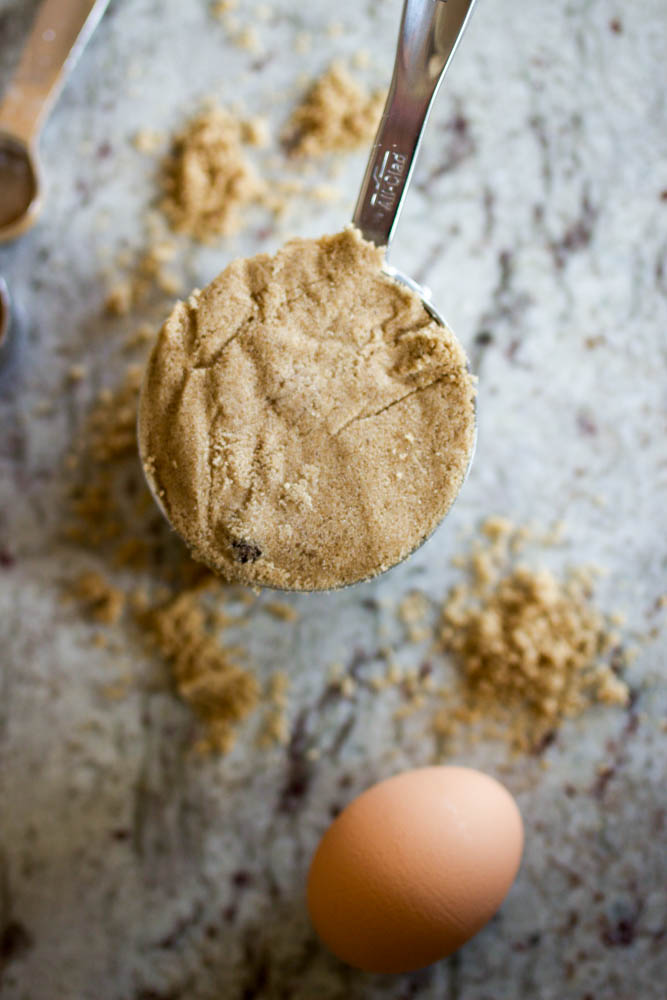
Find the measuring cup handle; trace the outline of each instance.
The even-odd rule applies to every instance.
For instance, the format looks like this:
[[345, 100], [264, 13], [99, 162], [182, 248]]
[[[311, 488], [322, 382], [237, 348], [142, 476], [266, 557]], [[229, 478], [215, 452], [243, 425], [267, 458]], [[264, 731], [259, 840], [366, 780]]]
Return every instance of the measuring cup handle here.
[[39, 10], [15, 74], [0, 105], [0, 129], [21, 139], [29, 146], [33, 143], [67, 76], [105, 11], [109, 0], [45, 0]]
[[406, 194], [432, 103], [465, 28], [476, 0], [405, 0], [391, 85], [352, 220], [365, 238], [379, 246], [389, 247]]

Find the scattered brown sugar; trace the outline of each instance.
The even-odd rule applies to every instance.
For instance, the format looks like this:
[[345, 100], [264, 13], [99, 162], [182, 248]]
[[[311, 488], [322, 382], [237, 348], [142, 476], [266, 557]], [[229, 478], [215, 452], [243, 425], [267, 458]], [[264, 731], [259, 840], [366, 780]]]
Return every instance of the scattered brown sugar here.
[[241, 135], [242, 141], [248, 145], [259, 148], [263, 148], [267, 146], [269, 142], [269, 128], [266, 119], [259, 117], [245, 119], [241, 121]]
[[289, 733], [287, 715], [287, 692], [289, 685], [289, 679], [283, 671], [275, 671], [271, 677], [266, 694], [266, 700], [268, 704], [258, 736], [258, 745], [264, 748], [273, 744], [283, 745], [287, 743]]
[[296, 610], [289, 604], [279, 601], [270, 601], [263, 605], [264, 609], [276, 619], [289, 622], [297, 621], [299, 616]]
[[374, 137], [379, 121], [385, 98], [385, 92], [379, 91], [369, 94], [349, 73], [341, 63], [335, 61], [324, 74], [312, 84], [303, 101], [294, 111], [285, 130], [284, 141], [292, 156], [321, 156], [326, 153], [352, 151], [368, 145]]
[[70, 540], [94, 549], [121, 538], [123, 543], [127, 543], [127, 536], [122, 538], [127, 523], [119, 506], [114, 488], [114, 480], [118, 464], [136, 455], [136, 417], [138, 393], [141, 380], [141, 368], [130, 364], [120, 385], [113, 391], [105, 389], [100, 391], [90, 414], [86, 431], [86, 443], [81, 455], [71, 454], [65, 464], [77, 471], [77, 478], [70, 491], [70, 520], [65, 530], [65, 536]]
[[91, 412], [89, 420], [89, 441], [91, 458], [98, 464], [113, 461], [134, 452], [136, 448], [136, 416], [138, 395], [143, 373], [142, 366], [133, 364], [126, 367], [124, 379], [115, 390], [101, 390]]
[[88, 370], [86, 366], [82, 364], [72, 364], [67, 371], [67, 378], [70, 383], [76, 383], [81, 381], [86, 378], [88, 374]]
[[430, 607], [430, 603], [426, 595], [421, 591], [416, 590], [410, 592], [401, 599], [398, 608], [398, 614], [401, 621], [406, 625], [415, 625], [421, 623], [427, 615]]
[[238, 8], [238, 0], [217, 0], [211, 4], [211, 12], [215, 18], [223, 19], [233, 11]]
[[152, 324], [144, 322], [140, 324], [125, 338], [124, 349], [129, 353], [137, 349], [153, 343], [156, 333], [156, 331]]
[[133, 304], [134, 295], [132, 283], [129, 279], [123, 279], [115, 282], [113, 286], [108, 293], [105, 302], [105, 311], [112, 316], [123, 316], [128, 314]]
[[120, 618], [125, 606], [125, 596], [123, 592], [109, 583], [100, 573], [93, 571], [81, 573], [74, 581], [71, 587], [71, 594], [83, 604], [94, 621], [104, 624], [115, 624]]
[[236, 33], [232, 34], [231, 39], [233, 43], [239, 48], [254, 54], [258, 54], [262, 49], [258, 33], [252, 26], [247, 26], [242, 28]]
[[149, 155], [157, 152], [164, 146], [165, 140], [164, 135], [149, 128], [143, 128], [135, 134], [132, 141], [135, 148], [138, 152]]
[[182, 283], [180, 278], [169, 266], [176, 254], [178, 248], [169, 240], [154, 240], [148, 248], [136, 260], [126, 262], [131, 269], [129, 275], [116, 280], [107, 295], [104, 306], [106, 313], [111, 316], [125, 316], [134, 308], [145, 303], [156, 290], [172, 298], [182, 291]]
[[[281, 216], [288, 206], [290, 193], [324, 202], [340, 198], [340, 192], [327, 184], [304, 185], [300, 177], [291, 193], [277, 177], [271, 183], [259, 176], [246, 154], [246, 147], [266, 148], [270, 140], [268, 125], [263, 118], [245, 118], [212, 104], [199, 112], [171, 140], [170, 149], [162, 164], [161, 181], [164, 193], [160, 206], [171, 229], [206, 244], [236, 233], [246, 224], [248, 207], [258, 205]], [[340, 63], [335, 63], [311, 87], [301, 105], [293, 113], [283, 139], [291, 154], [311, 156], [355, 150], [371, 142], [383, 103], [383, 93], [369, 94]], [[126, 316], [133, 307], [144, 302], [152, 285], [172, 295], [179, 290], [179, 278], [164, 268], [164, 261], [156, 251], [155, 240], [150, 240], [148, 254], [135, 263], [129, 275], [114, 282], [105, 304], [109, 315]], [[212, 8], [228, 27], [236, 44], [254, 51], [259, 44], [254, 29], [238, 29], [230, 14], [232, 7], [225, 3]], [[134, 135], [134, 145], [139, 151], [153, 153], [164, 146], [164, 137], [145, 128]]]
[[[202, 566], [194, 562], [166, 528], [156, 531], [163, 523], [146, 488], [137, 455], [135, 434], [138, 392], [143, 368], [130, 364], [117, 388], [100, 391], [88, 421], [85, 448], [75, 464], [78, 480], [71, 493], [71, 520], [66, 537], [108, 558], [108, 572], [84, 572], [68, 585], [68, 592], [92, 621], [111, 626], [118, 624], [126, 606], [133, 612], [132, 618], [149, 644], [168, 664], [176, 693], [192, 708], [204, 727], [198, 749], [224, 752], [231, 746], [236, 726], [254, 709], [260, 694], [254, 674], [234, 663], [231, 655], [214, 636], [214, 629], [235, 620], [223, 611], [228, 591]], [[270, 724], [265, 735], [266, 743], [284, 742], [286, 731], [286, 684], [277, 677], [269, 691]], [[119, 569], [136, 571], [136, 581], [145, 580], [149, 586], [115, 585], [114, 575]], [[130, 689], [128, 682], [102, 692], [108, 697], [123, 697]], [[289, 605], [279, 605], [285, 613], [274, 612], [286, 621], [292, 620]], [[95, 646], [108, 646], [107, 637], [98, 632], [94, 638]], [[172, 538], [166, 559], [165, 542]]]
[[427, 314], [420, 297], [382, 272], [383, 252], [350, 228], [332, 236], [289, 242], [275, 255], [235, 261], [202, 292], [177, 305], [160, 332], [147, 369], [140, 406], [139, 437], [145, 471], [170, 520], [198, 558], [232, 582], [300, 590], [331, 588], [373, 576], [401, 560], [428, 536], [452, 504], [465, 475], [474, 441], [474, 387], [463, 350], [453, 334]]
[[431, 607], [431, 603], [426, 595], [418, 589], [410, 592], [402, 598], [398, 606], [398, 616], [404, 627], [408, 638], [413, 642], [419, 642], [429, 638], [431, 633], [427, 620]]
[[233, 743], [235, 728], [254, 708], [259, 698], [259, 688], [254, 676], [234, 664], [229, 654], [208, 630], [206, 614], [201, 603], [200, 588], [178, 594], [161, 607], [150, 609], [138, 615], [138, 619], [149, 642], [157, 648], [170, 666], [177, 694], [190, 706], [205, 725], [206, 734], [198, 744], [198, 749], [226, 752]]
[[517, 539], [527, 536], [502, 518], [490, 518], [482, 527], [483, 540], [476, 543], [466, 562], [466, 580], [451, 590], [443, 609], [438, 638], [443, 648], [451, 653], [459, 670], [460, 690], [444, 691], [446, 702], [435, 720], [436, 733], [447, 737], [464, 726], [497, 721], [516, 749], [535, 750], [552, 736], [564, 719], [578, 715], [593, 703], [626, 705], [629, 689], [609, 664], [611, 651], [617, 650], [620, 638], [592, 601], [592, 574], [588, 571], [570, 573], [566, 579], [558, 579], [550, 570], [530, 568], [516, 561]]
[[161, 207], [173, 229], [204, 243], [214, 242], [218, 237], [236, 234], [243, 222], [243, 210], [260, 201], [265, 194], [266, 187], [245, 155], [243, 145], [249, 134], [248, 129], [238, 118], [222, 108], [212, 107], [197, 114], [174, 139], [171, 152], [164, 163], [163, 172], [165, 192]]
[[354, 68], [362, 70], [367, 69], [371, 63], [371, 57], [369, 51], [366, 49], [362, 48], [353, 53], [351, 60], [351, 64]]
[[99, 693], [106, 699], [110, 701], [121, 700], [127, 697], [131, 690], [134, 678], [130, 672], [125, 672], [116, 683], [102, 685], [99, 689]]

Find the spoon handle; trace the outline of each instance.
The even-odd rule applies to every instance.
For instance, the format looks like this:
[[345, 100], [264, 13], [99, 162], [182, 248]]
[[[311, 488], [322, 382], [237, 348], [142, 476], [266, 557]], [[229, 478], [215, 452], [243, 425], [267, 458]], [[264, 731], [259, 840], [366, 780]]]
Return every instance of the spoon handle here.
[[0, 130], [15, 136], [28, 145], [34, 142], [41, 126], [56, 99], [65, 80], [102, 16], [110, 0], [44, 0], [39, 10], [15, 74], [0, 105]]
[[352, 220], [365, 238], [379, 246], [389, 247], [406, 194], [432, 103], [466, 26], [476, 0], [405, 0], [391, 85]]

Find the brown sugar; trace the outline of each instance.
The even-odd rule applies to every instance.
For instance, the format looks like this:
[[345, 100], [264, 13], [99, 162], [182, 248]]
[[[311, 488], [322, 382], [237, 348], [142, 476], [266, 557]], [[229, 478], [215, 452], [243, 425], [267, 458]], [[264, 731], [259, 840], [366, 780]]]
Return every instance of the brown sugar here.
[[407, 637], [413, 642], [419, 642], [430, 638], [431, 633], [426, 621], [430, 608], [430, 602], [426, 595], [420, 591], [416, 590], [408, 593], [401, 600], [397, 609], [398, 616], [404, 627]]
[[162, 208], [173, 229], [204, 243], [233, 234], [241, 228], [244, 209], [263, 198], [266, 188], [244, 153], [243, 142], [255, 135], [239, 119], [224, 109], [215, 107], [206, 109], [194, 117], [174, 139], [172, 149], [164, 164], [165, 197], [162, 203]]
[[79, 575], [73, 583], [71, 589], [71, 594], [86, 607], [93, 620], [102, 624], [114, 624], [119, 620], [125, 605], [125, 596], [123, 592], [109, 583], [99, 572], [89, 571]]
[[102, 390], [98, 395], [88, 421], [85, 455], [70, 455], [70, 465], [77, 468], [84, 464], [70, 493], [71, 519], [64, 532], [68, 539], [94, 549], [121, 536], [125, 523], [117, 505], [113, 485], [114, 476], [118, 463], [136, 454], [136, 415], [138, 394], [141, 378], [141, 369], [131, 364], [116, 390]]
[[232, 582], [296, 589], [324, 589], [371, 577], [399, 561], [427, 537], [449, 508], [465, 476], [474, 440], [474, 389], [463, 350], [453, 334], [430, 317], [418, 295], [382, 272], [383, 252], [349, 229], [317, 240], [292, 240], [276, 255], [235, 261], [202, 292], [178, 304], [162, 328], [148, 366], [141, 397], [139, 438], [146, 473], [170, 520], [198, 558]]
[[108, 315], [113, 316], [124, 316], [128, 314], [133, 304], [134, 292], [133, 286], [131, 281], [127, 279], [116, 280], [108, 293], [105, 302], [105, 309]]
[[284, 745], [288, 742], [289, 731], [286, 711], [287, 707], [287, 693], [289, 682], [287, 675], [282, 671], [275, 671], [270, 679], [266, 696], [268, 704], [258, 736], [258, 746], [265, 747], [273, 744]]
[[161, 606], [139, 614], [138, 619], [148, 640], [157, 648], [170, 666], [176, 690], [181, 698], [188, 703], [205, 725], [206, 734], [198, 745], [201, 750], [227, 751], [233, 743], [235, 726], [249, 714], [258, 701], [259, 687], [254, 676], [234, 664], [229, 654], [208, 631], [205, 612], [200, 601], [200, 590], [196, 588], [179, 594]]
[[593, 703], [626, 705], [629, 695], [628, 688], [607, 662], [609, 653], [618, 641], [609, 621], [591, 602], [591, 574], [577, 571], [560, 580], [552, 572], [516, 563], [517, 532], [505, 519], [491, 518], [482, 528], [483, 541], [476, 544], [468, 560], [466, 580], [451, 591], [443, 608], [439, 634], [440, 644], [452, 655], [459, 671], [460, 689], [444, 692], [447, 701], [436, 719], [436, 732], [445, 737], [464, 726], [491, 720], [501, 723], [513, 746], [523, 750], [534, 749], [553, 734], [565, 718], [577, 715]]
[[270, 601], [263, 605], [264, 610], [276, 619], [287, 622], [294, 622], [298, 620], [298, 612], [291, 605], [278, 601]]
[[223, 18], [238, 7], [238, 0], [216, 0], [211, 7], [211, 11], [214, 17]]
[[161, 133], [149, 128], [141, 128], [134, 136], [132, 141], [135, 148], [138, 152], [149, 155], [158, 152], [164, 144], [165, 138]]
[[322, 76], [314, 82], [301, 103], [294, 111], [285, 130], [284, 141], [291, 154], [298, 156], [321, 156], [326, 153], [352, 151], [368, 145], [374, 137], [379, 121], [385, 98], [384, 92], [368, 93], [349, 73], [341, 63], [335, 61]]
[[163, 241], [152, 241], [150, 246], [133, 262], [131, 275], [115, 280], [106, 297], [104, 307], [108, 316], [125, 316], [135, 307], [146, 302], [155, 290], [171, 297], [176, 296], [181, 290], [180, 279], [168, 265], [176, 253], [176, 248], [172, 242]]
[[[204, 604], [207, 591], [216, 586], [218, 602], [224, 601], [224, 593], [210, 573], [190, 559], [185, 549], [178, 545], [172, 553], [173, 572], [166, 573], [163, 563], [162, 538], [145, 519], [146, 512], [155, 521], [154, 506], [144, 483], [136, 453], [136, 417], [140, 370], [130, 365], [117, 388], [101, 391], [89, 417], [85, 452], [75, 465], [81, 480], [73, 489], [70, 502], [72, 519], [66, 533], [69, 539], [109, 557], [109, 571], [84, 571], [67, 588], [91, 620], [109, 626], [117, 625], [126, 606], [133, 608], [135, 625], [169, 666], [175, 691], [193, 709], [203, 726], [203, 735], [198, 744], [200, 749], [224, 751], [232, 745], [235, 728], [252, 710], [258, 698], [258, 686], [253, 674], [237, 665], [211, 632], [217, 613], [208, 614]], [[160, 583], [146, 590], [115, 585], [113, 573], [120, 568], [133, 570], [149, 581], [159, 566], [161, 575]], [[130, 494], [135, 500], [129, 511], [124, 509], [118, 494], [118, 480], [131, 486]]]

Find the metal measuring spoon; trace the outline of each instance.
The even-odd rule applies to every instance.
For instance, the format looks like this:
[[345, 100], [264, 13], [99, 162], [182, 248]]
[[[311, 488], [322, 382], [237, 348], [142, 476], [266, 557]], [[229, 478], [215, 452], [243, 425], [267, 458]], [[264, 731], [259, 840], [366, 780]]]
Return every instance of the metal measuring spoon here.
[[[405, 0], [399, 34], [394, 71], [387, 100], [363, 181], [352, 221], [366, 239], [381, 247], [389, 248], [404, 200], [433, 101], [467, 23], [476, 0]], [[406, 285], [419, 295], [426, 310], [441, 326], [446, 327], [445, 321], [430, 301], [430, 292], [391, 266], [385, 264], [385, 271], [396, 280]], [[148, 474], [146, 480], [155, 501], [165, 518], [170, 523], [168, 512]], [[466, 471], [461, 484], [465, 480], [472, 460], [475, 442], [473, 438]], [[141, 454], [141, 434], [138, 432], [140, 456], [146, 472], [147, 455]], [[412, 551], [416, 551], [428, 538], [422, 538]], [[284, 590], [289, 589], [262, 584], [270, 589]]]
[[40, 131], [67, 77], [106, 9], [109, 0], [46, 0], [40, 8], [16, 71], [0, 104], [0, 242], [8, 241], [24, 232], [34, 223], [41, 208], [41, 176], [37, 145]]
[[[405, 0], [391, 85], [352, 220], [365, 239], [388, 249], [391, 243], [412, 174], [432, 104], [467, 24], [476, 0]], [[444, 321], [430, 301], [430, 292], [394, 268], [387, 267], [388, 273], [420, 294], [428, 312], [444, 327]]]

